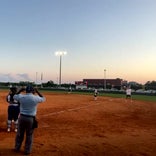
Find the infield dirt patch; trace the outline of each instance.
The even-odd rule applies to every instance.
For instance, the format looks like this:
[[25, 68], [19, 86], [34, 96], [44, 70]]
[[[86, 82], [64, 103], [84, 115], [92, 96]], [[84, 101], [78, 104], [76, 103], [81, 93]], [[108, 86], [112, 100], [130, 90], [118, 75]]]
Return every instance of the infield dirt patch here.
[[[94, 100], [93, 96], [87, 95], [80, 95], [64, 93], [65, 94], [43, 92], [46, 98], [46, 102], [39, 104], [38, 109], [37, 117], [39, 121], [39, 127], [35, 129], [34, 136], [33, 148], [30, 156], [95, 156], [156, 156], [156, 104], [151, 102], [134, 101], [126, 100], [122, 98], [98, 97], [96, 101]], [[0, 156], [23, 155], [24, 141], [20, 153], [14, 153], [13, 149], [16, 132], [6, 132], [7, 110], [8, 105], [5, 99], [8, 92], [6, 91], [0, 91]]]

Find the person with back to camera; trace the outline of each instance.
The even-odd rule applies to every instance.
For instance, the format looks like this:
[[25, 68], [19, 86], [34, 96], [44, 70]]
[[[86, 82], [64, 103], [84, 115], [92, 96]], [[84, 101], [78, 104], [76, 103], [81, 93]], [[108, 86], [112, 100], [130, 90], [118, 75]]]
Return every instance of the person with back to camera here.
[[[18, 101], [19, 101], [20, 105], [20, 112], [18, 128], [15, 140], [15, 152], [17, 152], [20, 150], [22, 143], [24, 139], [24, 135], [26, 131], [26, 137], [24, 151], [25, 155], [27, 155], [31, 153], [33, 141], [34, 123], [35, 119], [34, 121], [37, 111], [37, 105], [40, 103], [45, 101], [45, 97], [43, 97], [43, 96], [38, 90], [34, 88], [30, 85], [29, 85], [25, 88], [27, 89], [21, 88], [15, 96], [14, 94], [14, 99]], [[26, 91], [26, 94], [22, 94], [20, 93], [24, 91]], [[39, 95], [35, 95], [36, 92]]]
[[9, 105], [8, 106], [8, 113], [7, 128], [7, 132], [10, 132], [11, 130], [12, 125], [12, 121], [14, 121], [14, 131], [17, 132], [18, 124], [19, 108], [19, 104], [15, 99], [14, 101], [13, 97], [16, 93], [17, 92], [17, 88], [16, 87], [12, 87], [11, 86], [10, 91], [6, 97], [6, 99]]

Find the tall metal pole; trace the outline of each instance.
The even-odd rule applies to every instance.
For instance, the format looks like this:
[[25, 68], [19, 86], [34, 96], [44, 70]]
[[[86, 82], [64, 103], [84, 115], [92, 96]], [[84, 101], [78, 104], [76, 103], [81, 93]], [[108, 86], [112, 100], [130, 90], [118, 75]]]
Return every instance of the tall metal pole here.
[[104, 89], [106, 89], [106, 69], [104, 69]]
[[61, 87], [61, 72], [62, 60], [62, 55], [60, 55], [60, 69], [59, 80], [59, 84]]
[[65, 51], [57, 51], [54, 53], [60, 57], [60, 61], [59, 74], [59, 86], [61, 86], [61, 74], [62, 70], [61, 72], [62, 68], [62, 56], [67, 54], [67, 52]]
[[43, 73], [41, 73], [41, 89], [43, 87], [42, 83], [43, 77]]
[[105, 71], [104, 69], [104, 73], [103, 84], [103, 89], [105, 89]]
[[36, 72], [36, 87], [37, 85], [37, 80], [38, 72]]

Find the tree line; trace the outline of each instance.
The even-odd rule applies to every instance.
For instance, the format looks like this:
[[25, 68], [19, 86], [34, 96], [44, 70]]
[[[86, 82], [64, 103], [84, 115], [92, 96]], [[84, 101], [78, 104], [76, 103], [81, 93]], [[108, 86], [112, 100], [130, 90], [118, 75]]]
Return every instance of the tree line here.
[[[27, 86], [25, 85], [30, 84], [35, 87], [35, 86], [38, 87], [60, 87], [60, 85], [56, 84], [51, 80], [48, 81], [40, 84], [36, 84], [35, 82], [26, 81], [14, 82], [0, 82], [0, 87], [3, 88], [1, 87], [5, 87], [18, 86], [16, 87], [20, 86], [19, 87]], [[71, 83], [68, 84], [64, 83], [66, 84], [61, 84], [61, 87], [69, 88], [70, 87], [75, 87], [75, 84], [69, 84]]]
[[[0, 82], [0, 87], [4, 87], [17, 86], [26, 86], [28, 84], [32, 84], [33, 86], [42, 87], [60, 87], [58, 84], [55, 83], [51, 80], [48, 81], [41, 84], [35, 84], [35, 82], [24, 81], [16, 82]], [[129, 82], [128, 85], [132, 86], [131, 87], [131, 89], [137, 90], [139, 89], [152, 90], [156, 90], [156, 81], [147, 81], [144, 85], [142, 84]], [[62, 87], [67, 88], [71, 87], [74, 88], [75, 88], [75, 84], [71, 84], [70, 82], [69, 84], [63, 83], [65, 84], [61, 84], [61, 88]]]

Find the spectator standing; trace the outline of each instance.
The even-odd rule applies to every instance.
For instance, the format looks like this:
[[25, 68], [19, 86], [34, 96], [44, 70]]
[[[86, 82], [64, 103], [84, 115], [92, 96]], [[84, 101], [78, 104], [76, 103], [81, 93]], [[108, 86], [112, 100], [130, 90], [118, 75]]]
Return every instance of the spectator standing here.
[[[15, 140], [15, 151], [17, 152], [20, 150], [22, 143], [24, 139], [24, 135], [26, 131], [26, 137], [24, 153], [27, 155], [31, 153], [33, 141], [33, 137], [34, 127], [35, 117], [37, 113], [37, 105], [40, 103], [45, 101], [45, 97], [36, 89], [35, 89], [30, 85], [28, 85], [25, 90], [24, 88], [23, 88], [19, 90], [19, 91], [15, 96], [14, 94], [14, 99], [18, 101], [19, 101], [20, 105], [20, 113], [19, 120], [18, 129]], [[24, 91], [26, 91], [26, 94], [22, 94], [20, 93]], [[39, 95], [35, 95], [36, 92]]]

